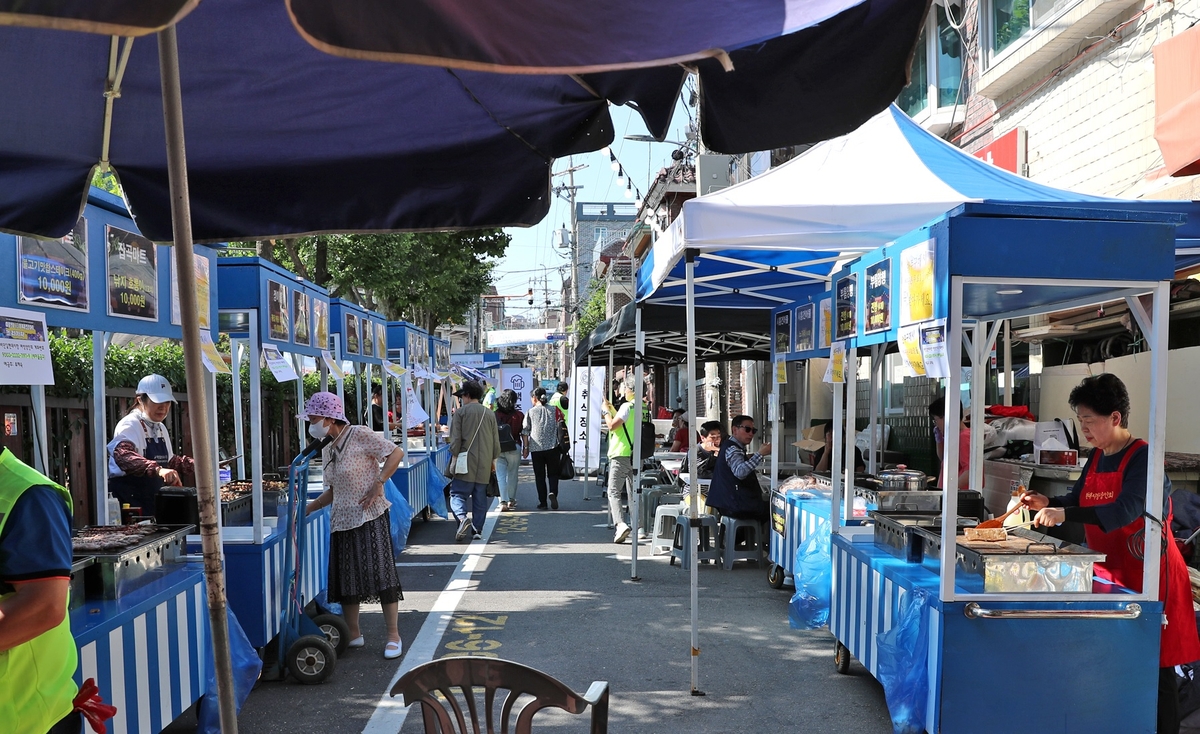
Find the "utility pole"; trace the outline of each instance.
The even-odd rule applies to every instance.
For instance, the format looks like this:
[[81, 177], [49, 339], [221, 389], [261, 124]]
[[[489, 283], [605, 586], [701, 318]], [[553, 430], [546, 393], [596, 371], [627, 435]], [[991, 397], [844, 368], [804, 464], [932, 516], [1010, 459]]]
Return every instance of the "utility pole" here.
[[[577, 191], [583, 188], [574, 184], [574, 172], [588, 168], [587, 164], [571, 165], [573, 158], [571, 158], [567, 169], [552, 174], [552, 178], [567, 175], [568, 183], [554, 188], [554, 194], [569, 201], [571, 222], [569, 234], [571, 255], [571, 288], [570, 303], [568, 313], [573, 312], [578, 316], [580, 294], [579, 290], [578, 229], [576, 206], [576, 199]], [[574, 329], [568, 332], [568, 353], [572, 353], [575, 346]]]

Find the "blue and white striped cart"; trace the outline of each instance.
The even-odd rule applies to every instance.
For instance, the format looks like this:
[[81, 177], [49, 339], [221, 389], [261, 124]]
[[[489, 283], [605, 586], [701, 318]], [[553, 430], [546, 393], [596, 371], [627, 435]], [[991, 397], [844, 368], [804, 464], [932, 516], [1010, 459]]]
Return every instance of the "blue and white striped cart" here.
[[78, 682], [94, 678], [104, 701], [117, 707], [117, 715], [107, 724], [112, 734], [157, 734], [207, 692], [206, 662], [212, 658], [202, 564], [181, 564], [154, 582], [113, 601], [86, 602], [71, 612], [71, 627], [79, 652]]
[[816, 531], [819, 523], [830, 519], [831, 493], [822, 490], [804, 489], [784, 492], [772, 491], [771, 510], [772, 514], [768, 553], [770, 562], [768, 581], [773, 588], [782, 588], [785, 583], [792, 583], [796, 551], [809, 536]]

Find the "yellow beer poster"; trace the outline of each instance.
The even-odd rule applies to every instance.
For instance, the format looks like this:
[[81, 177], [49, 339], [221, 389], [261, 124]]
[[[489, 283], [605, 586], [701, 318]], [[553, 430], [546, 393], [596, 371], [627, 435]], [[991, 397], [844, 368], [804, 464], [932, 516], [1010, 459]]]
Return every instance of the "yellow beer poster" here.
[[825, 349], [831, 346], [833, 331], [832, 304], [831, 298], [827, 298], [820, 301], [820, 349]]
[[926, 376], [926, 370], [924, 361], [919, 327], [914, 325], [900, 328], [898, 334], [899, 351], [903, 362], [913, 376]]
[[845, 383], [845, 378], [846, 355], [845, 352], [846, 346], [845, 342], [836, 342], [831, 345], [831, 370], [833, 383]]
[[783, 385], [787, 383], [787, 363], [784, 358], [781, 357], [776, 360], [775, 366], [776, 378], [776, 384]]
[[934, 314], [935, 282], [934, 240], [927, 240], [902, 251], [900, 259], [901, 279], [901, 318], [900, 325], [908, 325], [933, 318]]

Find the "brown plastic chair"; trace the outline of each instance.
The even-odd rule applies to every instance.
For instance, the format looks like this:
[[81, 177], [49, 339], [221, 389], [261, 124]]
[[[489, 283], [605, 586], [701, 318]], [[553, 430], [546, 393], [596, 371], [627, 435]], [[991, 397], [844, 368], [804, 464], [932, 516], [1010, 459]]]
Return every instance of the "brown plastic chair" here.
[[[487, 734], [495, 734], [493, 711], [497, 688], [509, 691], [502, 703], [500, 719], [500, 734], [508, 734], [510, 716], [519, 696], [527, 694], [534, 698], [519, 709], [513, 734], [529, 734], [532, 729], [532, 718], [540, 710], [547, 707], [559, 708], [573, 714], [581, 714], [591, 705], [591, 734], [607, 734], [609, 691], [608, 682], [593, 682], [586, 694], [580, 696], [552, 677], [538, 670], [511, 661], [480, 657], [461, 656], [440, 659], [423, 664], [406, 673], [391, 689], [391, 696], [402, 695], [405, 705], [421, 703], [426, 734], [480, 734], [479, 710], [476, 705], [476, 689], [483, 689]], [[469, 730], [454, 688], [460, 689], [472, 723]]]

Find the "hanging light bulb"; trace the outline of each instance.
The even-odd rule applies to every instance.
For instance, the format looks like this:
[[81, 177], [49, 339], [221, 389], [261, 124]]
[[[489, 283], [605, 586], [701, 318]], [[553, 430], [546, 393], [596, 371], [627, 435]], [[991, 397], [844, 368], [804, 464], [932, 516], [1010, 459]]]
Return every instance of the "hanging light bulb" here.
[[635, 207], [640, 210], [642, 207], [644, 202], [640, 196], [638, 196], [635, 200]]
[[600, 151], [602, 154], [611, 156], [611, 150], [608, 146], [604, 146]]
[[610, 166], [611, 170], [616, 171], [620, 171], [621, 167], [614, 154], [609, 150]]
[[627, 184], [625, 192], [625, 198], [629, 199], [633, 198], [633, 192], [631, 182], [630, 180]]

